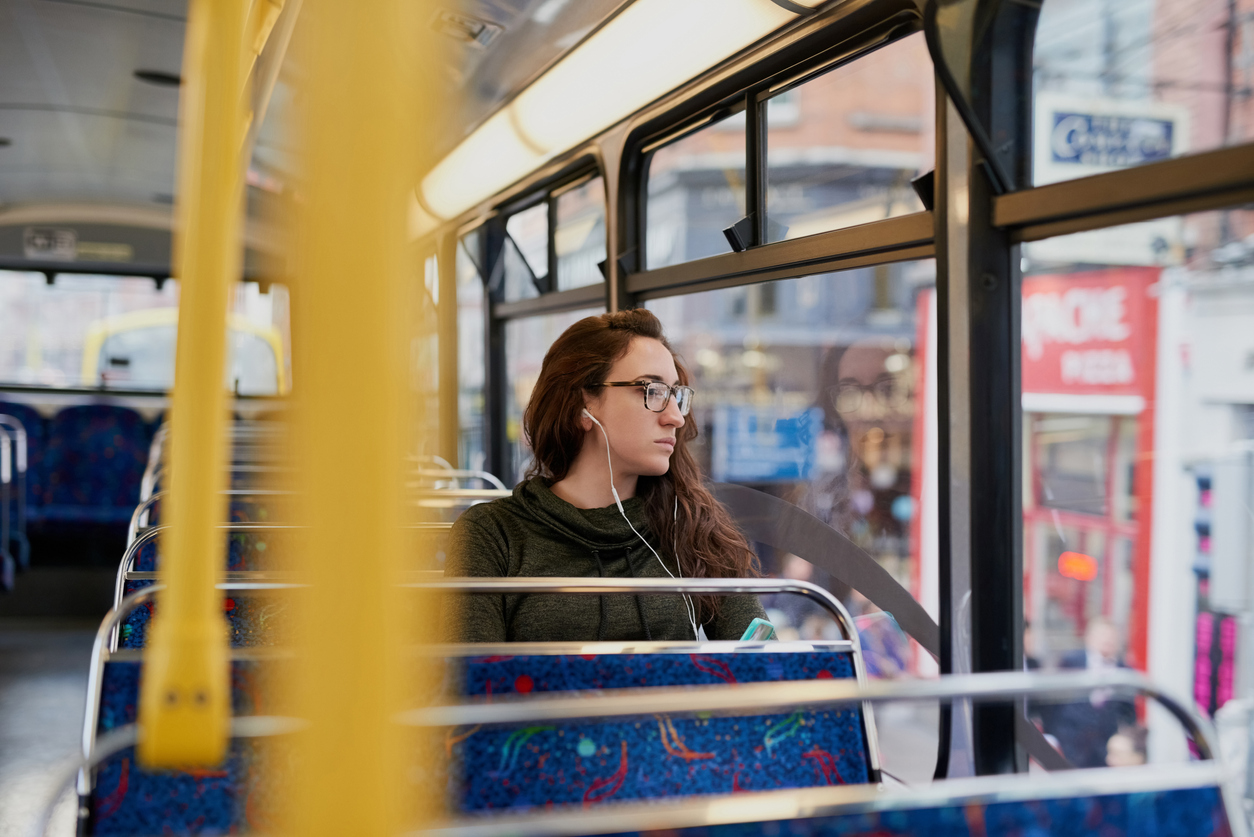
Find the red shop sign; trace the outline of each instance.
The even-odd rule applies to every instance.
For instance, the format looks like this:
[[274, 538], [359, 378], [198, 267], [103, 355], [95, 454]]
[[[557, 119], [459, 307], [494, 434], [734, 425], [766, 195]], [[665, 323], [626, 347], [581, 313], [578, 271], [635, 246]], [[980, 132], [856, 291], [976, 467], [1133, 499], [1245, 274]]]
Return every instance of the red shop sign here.
[[1152, 391], [1157, 324], [1157, 302], [1151, 290], [1159, 278], [1160, 268], [1127, 267], [1069, 274], [1026, 277], [1023, 281], [1022, 327], [1022, 386], [1023, 392], [1149, 396]]

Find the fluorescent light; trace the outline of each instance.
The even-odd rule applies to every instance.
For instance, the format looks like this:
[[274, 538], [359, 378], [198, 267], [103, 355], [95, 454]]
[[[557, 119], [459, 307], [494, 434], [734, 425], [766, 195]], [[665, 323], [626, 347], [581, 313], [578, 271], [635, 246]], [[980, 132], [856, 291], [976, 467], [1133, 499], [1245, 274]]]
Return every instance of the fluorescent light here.
[[[424, 178], [420, 191], [427, 208], [444, 219], [454, 217], [525, 176], [547, 160], [593, 136], [796, 18], [794, 14], [768, 0], [636, 0], [525, 90], [509, 106], [493, 115], [445, 158]], [[808, 0], [800, 5], [817, 5], [823, 0]]]
[[767, 0], [637, 0], [520, 94], [514, 104], [523, 136], [539, 147], [559, 152], [594, 135], [794, 19], [795, 15]]
[[466, 209], [490, 197], [501, 188], [528, 174], [550, 155], [543, 155], [523, 141], [513, 125], [509, 108], [495, 113], [459, 145], [424, 178], [421, 189], [423, 200], [432, 212], [444, 219], [454, 217]]

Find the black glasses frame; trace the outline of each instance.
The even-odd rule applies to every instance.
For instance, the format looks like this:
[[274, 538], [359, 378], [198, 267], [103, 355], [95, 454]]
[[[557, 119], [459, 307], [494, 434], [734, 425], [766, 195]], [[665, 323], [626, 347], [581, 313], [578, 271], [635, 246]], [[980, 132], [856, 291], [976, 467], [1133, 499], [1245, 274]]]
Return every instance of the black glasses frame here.
[[[588, 385], [589, 388], [606, 387], [639, 387], [644, 389], [643, 398], [644, 406], [651, 411], [659, 413], [664, 412], [673, 396], [675, 397], [681, 416], [687, 416], [691, 408], [691, 402], [696, 392], [691, 387], [684, 385], [669, 385], [656, 381], [615, 381]], [[666, 395], [659, 409], [654, 410], [648, 406], [649, 392], [650, 387], [661, 387], [666, 389]], [[680, 393], [685, 391], [687, 395], [686, 399], [680, 398]]]

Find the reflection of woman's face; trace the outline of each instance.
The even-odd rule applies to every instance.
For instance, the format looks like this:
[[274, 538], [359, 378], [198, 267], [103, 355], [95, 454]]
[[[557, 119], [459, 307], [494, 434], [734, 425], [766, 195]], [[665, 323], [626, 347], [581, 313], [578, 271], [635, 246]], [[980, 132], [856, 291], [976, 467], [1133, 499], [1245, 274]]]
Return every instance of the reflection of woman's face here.
[[860, 457], [864, 457], [863, 444], [869, 431], [873, 429], [878, 430], [878, 437], [882, 442], [883, 432], [878, 426], [883, 420], [889, 408], [874, 391], [877, 386], [893, 386], [896, 382], [896, 377], [885, 368], [885, 363], [893, 350], [876, 344], [862, 345], [855, 344], [845, 351], [838, 364], [838, 390], [846, 392], [861, 391], [860, 402], [855, 410], [841, 410], [841, 416], [848, 429], [852, 448]]

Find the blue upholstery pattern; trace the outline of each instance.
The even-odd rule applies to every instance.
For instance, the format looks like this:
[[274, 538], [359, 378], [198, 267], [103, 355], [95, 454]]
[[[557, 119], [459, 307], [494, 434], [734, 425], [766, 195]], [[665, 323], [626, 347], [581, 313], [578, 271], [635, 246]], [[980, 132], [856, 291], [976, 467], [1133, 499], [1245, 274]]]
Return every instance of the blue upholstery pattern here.
[[[230, 497], [228, 508], [228, 522], [232, 524], [247, 523], [265, 524], [290, 519], [291, 515], [283, 513], [285, 506], [282, 495], [243, 495]], [[158, 498], [151, 506], [148, 512], [147, 527], [160, 525], [162, 500]]]
[[[676, 718], [660, 715], [613, 721], [448, 730], [445, 749], [451, 757], [450, 807], [466, 813], [695, 795], [861, 783], [870, 778], [859, 708], [736, 717]], [[763, 682], [854, 677], [851, 656], [845, 652], [820, 651], [804, 654], [781, 652], [580, 656], [551, 655], [469, 658], [453, 679], [467, 695]]]
[[[284, 553], [291, 554], [288, 542], [293, 536], [293, 530], [271, 529], [267, 530], [235, 531], [228, 532], [227, 545], [227, 571], [240, 571], [274, 570], [283, 568]], [[159, 538], [149, 540], [138, 547], [132, 570], [152, 573], [158, 569], [160, 552]]]
[[[289, 637], [285, 632], [290, 622], [290, 591], [279, 591], [272, 594], [242, 594], [238, 592], [227, 592], [223, 600], [223, 609], [229, 631], [230, 646], [235, 648], [283, 645]], [[120, 627], [119, 648], [143, 648], [146, 644], [147, 634], [154, 611], [154, 602], [148, 601], [131, 612]], [[124, 594], [129, 595], [154, 583], [149, 580], [129, 580], [125, 583]]]
[[[27, 484], [27, 520], [32, 522], [38, 519], [46, 488], [46, 474], [43, 463], [47, 439], [47, 434], [44, 419], [31, 407], [17, 403], [0, 401], [0, 413], [9, 415], [21, 422], [27, 434], [28, 457]], [[13, 513], [16, 514], [14, 503]]]
[[[667, 837], [827, 837], [885, 835], [932, 837], [1061, 837], [1080, 834], [1107, 837], [1173, 837], [1177, 835], [1232, 836], [1219, 790], [1213, 787], [998, 802], [962, 800], [950, 804], [788, 820], [772, 820], [671, 830]], [[532, 727], [514, 731], [503, 739], [503, 749], [488, 748], [484, 769], [520, 778], [546, 776], [542, 784], [551, 790], [565, 783], [581, 783], [588, 803], [648, 797], [631, 790], [673, 782], [686, 794], [699, 792], [697, 772], [710, 761], [694, 744], [704, 739], [709, 747], [744, 747], [761, 733], [763, 749], [747, 756], [786, 770], [788, 741], [822, 728], [805, 718], [788, 727], [759, 718], [721, 719], [740, 723], [743, 730], [715, 728], [712, 717], [702, 729], [684, 731], [663, 716], [601, 726], [601, 741], [592, 738], [592, 724], [566, 728], [573, 740], [565, 742], [584, 763], [560, 772], [551, 762], [557, 757], [537, 743], [553, 730]], [[89, 835], [149, 834], [204, 835], [266, 830], [272, 819], [272, 787], [267, 781], [265, 741], [234, 741], [224, 765], [199, 772], [141, 770], [130, 748], [110, 757], [98, 769], [89, 807]], [[757, 674], [819, 674], [804, 664], [771, 660], [771, 653], [735, 655], [679, 656], [644, 671], [669, 683], [689, 663], [701, 678], [711, 674], [720, 682], [748, 682]], [[543, 658], [475, 658], [450, 671], [449, 682], [505, 685], [512, 692], [538, 691], [561, 681], [541, 666], [528, 667], [524, 662]], [[101, 733], [135, 721], [140, 677], [140, 663], [114, 661], [105, 665], [98, 729]], [[267, 664], [235, 660], [232, 664], [232, 701], [234, 714], [267, 714]], [[638, 730], [651, 726], [659, 730], [671, 760], [669, 775], [654, 773], [631, 754], [644, 737]], [[611, 674], [613, 658], [567, 658], [587, 672]], [[450, 752], [479, 737], [482, 732], [452, 730], [445, 744]], [[815, 759], [811, 784], [833, 784], [831, 764]], [[732, 775], [733, 790], [758, 789]], [[778, 731], [769, 756], [763, 754], [771, 728]], [[623, 659], [634, 663], [659, 663], [658, 656]], [[612, 738], [628, 725], [632, 741]], [[510, 806], [516, 809], [527, 790], [520, 790]], [[841, 664], [832, 660], [826, 669], [834, 676]], [[568, 666], [549, 658], [553, 672]]]
[[[264, 827], [262, 810], [268, 806], [254, 804], [254, 796], [265, 796], [259, 780], [261, 773], [261, 742], [233, 740], [224, 765], [194, 772], [170, 770], [146, 771], [137, 765], [133, 748], [128, 748], [105, 760], [97, 770], [89, 805], [88, 833], [97, 835], [194, 834], [220, 834]], [[105, 665], [98, 728], [99, 734], [136, 720], [141, 664], [129, 662], [110, 662]], [[232, 698], [234, 714], [261, 714], [265, 709], [257, 681], [264, 669], [254, 662], [232, 662]]]
[[115, 406], [97, 404], [65, 408], [51, 422], [44, 461], [47, 483], [41, 515], [45, 520], [90, 523], [126, 523], [137, 504], [150, 441], [148, 428], [135, 411]]
[[939, 806], [789, 820], [760, 821], [670, 830], [667, 837], [896, 837], [1075, 837], [1083, 834], [1098, 837], [1232, 837], [1219, 789], [1214, 786], [1131, 793]]

